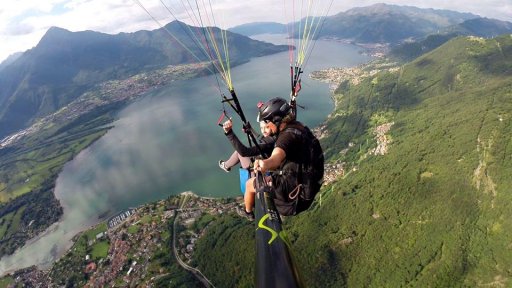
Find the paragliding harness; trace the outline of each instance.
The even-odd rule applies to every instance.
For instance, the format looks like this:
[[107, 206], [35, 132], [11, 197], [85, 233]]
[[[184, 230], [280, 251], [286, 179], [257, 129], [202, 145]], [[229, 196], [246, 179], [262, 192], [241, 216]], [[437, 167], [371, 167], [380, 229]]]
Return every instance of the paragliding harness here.
[[280, 214], [286, 216], [295, 215], [308, 209], [313, 202], [316, 195], [321, 188], [324, 172], [324, 157], [322, 148], [318, 140], [307, 126], [289, 124], [281, 133], [294, 133], [302, 138], [301, 146], [304, 157], [302, 163], [298, 163], [287, 160], [280, 166], [279, 170], [273, 172], [272, 178], [275, 189], [275, 195], [274, 202]]

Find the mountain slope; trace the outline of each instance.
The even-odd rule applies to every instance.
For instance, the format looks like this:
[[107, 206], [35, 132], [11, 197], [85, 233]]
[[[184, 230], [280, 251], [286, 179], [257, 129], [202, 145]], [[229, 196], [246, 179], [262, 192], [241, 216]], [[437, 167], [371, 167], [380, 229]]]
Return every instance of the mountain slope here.
[[22, 52], [19, 52], [12, 54], [8, 56], [5, 60], [0, 63], [0, 70], [4, 69], [6, 67], [12, 63], [17, 59], [23, 54]]
[[[511, 278], [512, 253], [510, 249], [512, 234], [512, 213], [509, 209], [512, 165], [512, 37], [508, 35], [493, 39], [459, 37], [393, 72], [381, 72], [357, 84], [343, 83], [337, 91], [337, 107], [327, 123], [328, 135], [322, 142], [330, 161], [346, 162], [346, 176], [325, 187], [312, 210], [284, 221], [298, 263], [309, 287], [442, 287], [509, 286]], [[390, 124], [388, 153], [383, 156], [371, 153], [376, 146], [373, 131], [384, 122]], [[227, 253], [230, 248], [217, 244], [215, 254]], [[208, 249], [203, 249], [204, 254], [197, 257], [212, 259]]]
[[414, 42], [401, 44], [391, 50], [390, 55], [391, 56], [400, 60], [404, 60], [409, 61], [440, 46], [452, 38], [463, 35], [466, 36], [491, 37], [495, 37], [499, 35], [512, 33], [512, 23], [498, 20], [483, 18], [477, 18], [468, 20], [461, 23], [444, 29], [438, 33], [429, 35], [424, 39]]
[[455, 32], [461, 35], [470, 35], [482, 37], [495, 37], [499, 35], [508, 33], [512, 33], [512, 23], [510, 22], [502, 21], [494, 19], [482, 18], [477, 18], [475, 19], [470, 19], [452, 27], [447, 28], [446, 30], [451, 33]]
[[460, 13], [448, 10], [422, 9], [418, 7], [390, 5], [381, 3], [365, 7], [354, 8], [349, 10], [327, 18], [324, 25], [320, 36], [352, 39], [357, 42], [370, 43], [397, 43], [409, 38], [424, 37], [426, 34], [433, 33], [442, 28], [457, 24], [469, 19], [476, 18], [479, 16], [467, 13]]
[[[507, 36], [495, 39], [458, 38], [405, 66], [398, 72], [381, 74], [358, 85], [340, 90], [343, 94], [338, 111], [347, 113], [331, 121], [331, 125], [339, 125], [326, 140], [330, 155], [335, 155], [334, 148], [347, 141], [354, 141], [355, 147], [362, 147], [361, 151], [352, 151], [362, 159], [370, 148], [364, 142], [370, 138], [372, 116], [386, 112], [391, 116], [387, 121], [394, 122], [391, 131], [392, 144], [388, 154], [361, 161], [358, 170], [324, 190], [323, 205], [293, 223], [292, 234], [301, 236], [296, 239], [296, 248], [308, 260], [320, 249], [323, 256], [308, 266], [314, 276], [311, 283], [321, 283], [320, 287], [335, 283], [349, 286], [475, 286], [493, 283], [508, 283], [512, 274], [500, 267], [510, 267], [512, 256], [509, 248], [512, 220], [509, 204], [512, 199], [509, 189], [512, 183], [508, 176], [512, 171], [512, 144], [509, 136], [512, 131], [512, 37]], [[310, 247], [312, 237], [320, 240], [318, 247]], [[336, 130], [346, 139], [336, 139]], [[359, 116], [356, 126], [350, 119]], [[333, 272], [327, 272], [327, 267], [336, 267]]]
[[[163, 28], [152, 31], [143, 31], [110, 35], [91, 31], [73, 32], [54, 27], [49, 30], [36, 47], [26, 52], [12, 63], [0, 71], [0, 114], [0, 138], [28, 125], [36, 118], [44, 116], [61, 108], [95, 85], [111, 79], [123, 79], [142, 72], [156, 69], [171, 65], [203, 61], [207, 59], [200, 49], [186, 33], [187, 29], [185, 24], [175, 21]], [[236, 34], [227, 32], [227, 41], [230, 48], [229, 54], [233, 65], [246, 61], [250, 58], [285, 51], [288, 46], [278, 46], [258, 41]], [[220, 35], [217, 28], [213, 28], [215, 35]], [[166, 32], [168, 31], [177, 38], [175, 39]], [[176, 39], [185, 44], [185, 49]]]

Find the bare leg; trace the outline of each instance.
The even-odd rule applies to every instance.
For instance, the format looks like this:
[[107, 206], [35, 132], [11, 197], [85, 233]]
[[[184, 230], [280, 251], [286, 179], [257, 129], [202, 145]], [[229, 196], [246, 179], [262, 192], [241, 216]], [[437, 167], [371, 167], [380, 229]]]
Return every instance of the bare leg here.
[[227, 169], [230, 168], [239, 163], [239, 155], [237, 151], [234, 151], [232, 155], [231, 155], [229, 159], [224, 162], [224, 165]]
[[256, 190], [255, 192], [254, 183], [255, 179], [254, 177], [247, 180], [246, 185], [246, 189], [244, 197], [245, 208], [246, 212], [252, 212], [253, 210], [255, 200], [255, 196]]
[[251, 158], [249, 157], [243, 157], [239, 155], [238, 157], [239, 157], [240, 166], [245, 169], [249, 168], [251, 163]]

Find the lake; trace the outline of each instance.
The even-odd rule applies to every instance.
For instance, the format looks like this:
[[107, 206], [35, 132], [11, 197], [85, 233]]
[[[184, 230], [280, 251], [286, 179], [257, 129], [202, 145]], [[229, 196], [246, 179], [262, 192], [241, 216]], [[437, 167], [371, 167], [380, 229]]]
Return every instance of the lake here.
[[[65, 166], [57, 180], [55, 193], [64, 208], [62, 221], [53, 225], [41, 236], [33, 240], [11, 256], [2, 258], [0, 262], [0, 274], [32, 265], [37, 265], [43, 268], [48, 267], [72, 245], [71, 238], [79, 232], [120, 211], [186, 191], [192, 191], [200, 196], [221, 197], [240, 197], [237, 170], [227, 173], [218, 168], [218, 159], [227, 159], [232, 150], [217, 121], [223, 110], [215, 78], [209, 76], [185, 81], [174, 82], [165, 87], [149, 93], [119, 112], [115, 127]], [[332, 67], [351, 67], [369, 61], [370, 57], [360, 54], [358, 47], [331, 41], [317, 41], [303, 75], [302, 89], [296, 102], [306, 108], [298, 110], [298, 119], [312, 128], [321, 124], [333, 108], [330, 92], [327, 84], [309, 79], [308, 74], [312, 71]], [[233, 84], [248, 120], [257, 128], [256, 117], [256, 103], [278, 96], [288, 99], [290, 92], [290, 66], [288, 52], [253, 59], [247, 63], [231, 69]], [[279, 44], [287, 44], [282, 35], [259, 35], [256, 39]], [[240, 122], [235, 120], [234, 130], [242, 137]], [[229, 115], [237, 120], [237, 116], [226, 104]]]

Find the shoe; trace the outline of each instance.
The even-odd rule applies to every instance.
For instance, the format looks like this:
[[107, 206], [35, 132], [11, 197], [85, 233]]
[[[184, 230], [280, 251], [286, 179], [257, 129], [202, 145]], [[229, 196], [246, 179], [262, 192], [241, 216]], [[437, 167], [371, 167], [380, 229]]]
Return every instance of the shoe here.
[[225, 161], [221, 160], [219, 160], [218, 164], [220, 168], [226, 172], [228, 172], [232, 169], [231, 168], [227, 168], [225, 165]]
[[255, 217], [254, 212], [246, 212], [245, 208], [240, 207], [236, 207], [237, 214], [242, 217], [245, 218], [250, 221], [254, 221], [255, 219]]

